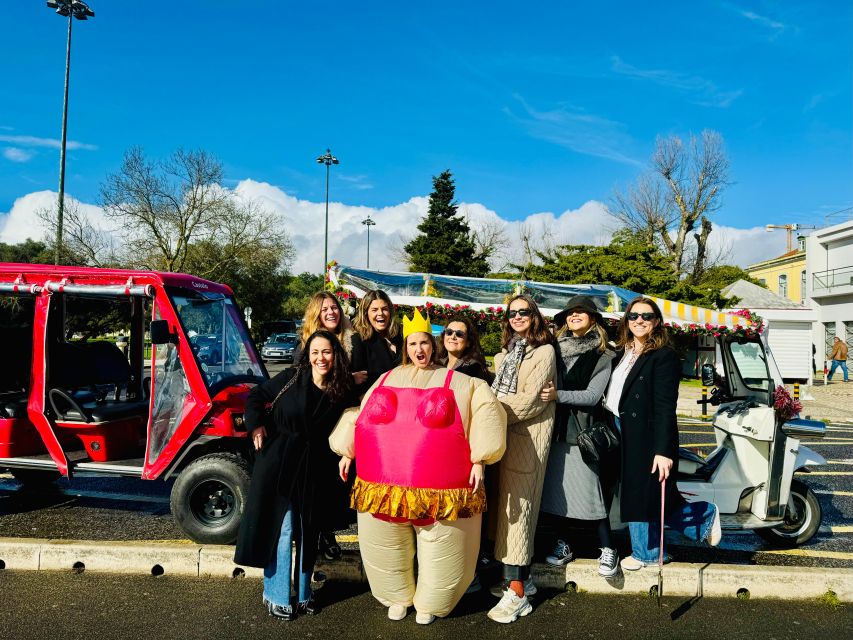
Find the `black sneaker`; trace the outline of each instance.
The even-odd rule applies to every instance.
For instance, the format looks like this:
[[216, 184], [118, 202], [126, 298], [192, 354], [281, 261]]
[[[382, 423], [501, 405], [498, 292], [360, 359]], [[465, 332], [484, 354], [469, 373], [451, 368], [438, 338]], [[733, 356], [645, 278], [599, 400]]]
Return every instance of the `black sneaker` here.
[[286, 621], [293, 621], [296, 617], [296, 613], [291, 605], [275, 605], [270, 603], [268, 610], [270, 616]]
[[298, 602], [296, 610], [299, 615], [314, 615], [319, 613], [320, 608], [313, 597], [308, 600], [304, 602]]
[[564, 566], [573, 559], [573, 554], [568, 544], [559, 538], [552, 553], [545, 558], [547, 563], [553, 566]]
[[342, 550], [336, 540], [334, 533], [322, 532], [319, 537], [319, 549], [324, 558], [329, 561], [334, 561], [339, 560], [342, 554]]

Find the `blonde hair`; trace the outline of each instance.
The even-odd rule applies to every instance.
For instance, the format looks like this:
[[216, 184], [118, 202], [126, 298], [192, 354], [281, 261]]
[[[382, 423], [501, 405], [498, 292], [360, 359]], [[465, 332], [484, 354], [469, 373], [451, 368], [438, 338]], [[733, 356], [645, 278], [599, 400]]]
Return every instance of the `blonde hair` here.
[[396, 316], [395, 308], [387, 293], [382, 290], [369, 290], [360, 302], [354, 322], [355, 329], [360, 335], [363, 341], [369, 340], [376, 332], [368, 318], [368, 310], [372, 302], [376, 300], [381, 300], [387, 304], [390, 312], [390, 320], [387, 332], [388, 338], [395, 338], [400, 332], [400, 323]]
[[345, 315], [339, 301], [335, 295], [326, 291], [315, 293], [310, 299], [307, 305], [303, 320], [301, 332], [301, 342], [303, 345], [307, 344], [307, 340], [311, 335], [320, 330], [329, 331], [322, 323], [320, 316], [324, 301], [329, 300], [333, 301], [338, 308], [340, 316], [340, 320], [335, 330], [330, 332], [334, 334], [336, 338], [340, 339], [349, 325], [349, 320]]

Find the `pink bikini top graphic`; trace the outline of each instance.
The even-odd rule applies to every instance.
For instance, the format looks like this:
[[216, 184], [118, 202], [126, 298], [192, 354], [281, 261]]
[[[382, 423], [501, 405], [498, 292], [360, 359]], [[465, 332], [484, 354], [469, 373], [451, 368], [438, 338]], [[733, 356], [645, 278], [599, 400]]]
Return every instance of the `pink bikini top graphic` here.
[[448, 371], [444, 386], [426, 389], [385, 387], [386, 374], [378, 387], [374, 390], [356, 422], [355, 437], [355, 449], [358, 477], [365, 481], [404, 487], [431, 489], [469, 488], [469, 478], [472, 465], [470, 458], [471, 453], [453, 391], [449, 387], [454, 371]]

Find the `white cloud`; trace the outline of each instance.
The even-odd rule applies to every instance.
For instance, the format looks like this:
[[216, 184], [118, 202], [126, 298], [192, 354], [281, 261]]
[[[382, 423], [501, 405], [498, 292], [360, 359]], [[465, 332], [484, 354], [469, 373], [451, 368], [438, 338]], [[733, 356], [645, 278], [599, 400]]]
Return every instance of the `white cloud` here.
[[35, 152], [15, 147], [8, 147], [3, 150], [3, 156], [8, 160], [19, 163], [24, 163], [29, 161], [33, 156]]
[[[428, 197], [416, 196], [405, 202], [382, 208], [349, 205], [338, 202], [329, 203], [329, 258], [348, 265], [364, 266], [366, 261], [367, 227], [360, 223], [369, 216], [377, 223], [371, 229], [371, 268], [392, 271], [406, 271], [406, 266], [400, 262], [396, 254], [405, 240], [417, 234], [417, 224], [427, 211]], [[459, 203], [459, 211], [468, 217], [473, 229], [487, 225], [503, 227], [510, 244], [493, 259], [493, 268], [502, 268], [508, 263], [520, 261], [524, 254], [521, 242], [522, 228], [530, 229], [538, 247], [566, 244], [606, 244], [617, 224], [602, 202], [589, 201], [575, 209], [568, 209], [558, 214], [551, 212], [536, 212], [521, 220], [508, 221], [492, 210], [479, 203]], [[239, 182], [234, 191], [240, 196], [251, 200], [280, 215], [296, 248], [296, 258], [292, 268], [293, 272], [319, 272], [323, 264], [323, 255], [325, 203], [299, 199], [270, 184], [247, 179]], [[744, 266], [781, 254], [778, 239], [767, 234], [763, 226], [745, 229], [716, 225], [710, 237], [710, 254], [720, 249], [730, 249], [726, 262]], [[41, 209], [54, 209], [56, 202], [56, 192], [40, 190], [17, 199], [9, 212], [0, 212], [0, 242], [17, 243], [29, 238], [41, 239], [45, 231], [35, 213]], [[70, 198], [95, 226], [105, 229], [112, 226], [100, 207]]]
[[[62, 143], [59, 139], [22, 135], [0, 135], [0, 142], [5, 142], [26, 147], [45, 147], [59, 149]], [[97, 150], [97, 146], [90, 144], [72, 140], [66, 140], [66, 150]]]

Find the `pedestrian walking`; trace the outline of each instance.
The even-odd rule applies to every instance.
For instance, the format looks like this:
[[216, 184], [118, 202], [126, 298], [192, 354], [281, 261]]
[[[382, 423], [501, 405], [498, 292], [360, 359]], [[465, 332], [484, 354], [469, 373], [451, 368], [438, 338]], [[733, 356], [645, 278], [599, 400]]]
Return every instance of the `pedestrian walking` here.
[[827, 359], [831, 361], [831, 368], [827, 377], [828, 380], [831, 381], [836, 369], [840, 367], [843, 373], [843, 381], [848, 383], [848, 370], [847, 366], [848, 350], [847, 346], [840, 338], [836, 336], [833, 343], [833, 348]]
[[[599, 574], [609, 578], [617, 573], [619, 557], [612, 541], [608, 512], [609, 501], [602, 486], [601, 473], [607, 471], [608, 461], [589, 466], [581, 456], [577, 443], [579, 433], [590, 426], [600, 414], [602, 399], [610, 377], [613, 352], [608, 349], [608, 338], [602, 317], [591, 298], [580, 295], [569, 299], [564, 310], [553, 318], [559, 328], [557, 336], [557, 384], [548, 383], [541, 393], [542, 401], [557, 401], [554, 435], [549, 456], [543, 491], [541, 511], [561, 517], [594, 522], [600, 545]], [[563, 566], [574, 558], [563, 519], [562, 528], [553, 550], [545, 559], [550, 565]]]
[[388, 294], [381, 290], [372, 290], [367, 292], [360, 302], [354, 322], [356, 332], [352, 337], [352, 345], [351, 370], [358, 372], [365, 371], [366, 375], [356, 386], [357, 391], [362, 394], [379, 379], [381, 375], [399, 365], [401, 361], [403, 340], [393, 304]]
[[426, 625], [451, 613], [473, 578], [479, 548], [481, 515], [487, 505], [483, 488], [484, 465], [496, 462], [504, 452], [506, 439], [506, 413], [485, 382], [434, 364], [435, 344], [428, 319], [415, 310], [412, 320], [404, 318], [405, 347], [401, 365], [384, 374], [365, 395], [359, 411], [346, 412], [330, 438], [330, 445], [340, 456], [341, 479], [346, 481], [353, 461], [358, 463], [350, 504], [358, 511], [359, 546], [364, 568], [373, 596], [387, 608], [389, 620], [402, 620], [414, 604], [417, 624]]
[[665, 485], [666, 525], [696, 542], [706, 541], [713, 546], [719, 544], [721, 537], [719, 511], [715, 504], [702, 501], [687, 503], [679, 492], [675, 482], [662, 483], [673, 475], [678, 452], [678, 432], [676, 411], [681, 365], [679, 358], [671, 346], [659, 307], [651, 298], [637, 297], [629, 303], [619, 324], [617, 346], [620, 350], [613, 361], [615, 365], [605, 398], [605, 406], [611, 414], [621, 440], [621, 480], [619, 492], [621, 520], [628, 523], [632, 554], [620, 562], [624, 570], [638, 570], [658, 562], [660, 550], [660, 512], [662, 500], [661, 493]]
[[536, 587], [530, 576], [534, 537], [541, 501], [542, 489], [553, 430], [555, 403], [541, 399], [540, 394], [545, 385], [555, 379], [556, 361], [552, 335], [533, 298], [526, 295], [516, 295], [510, 299], [507, 310], [501, 322], [503, 350], [494, 357], [497, 374], [491, 387], [505, 408], [508, 420], [507, 449], [498, 471], [498, 501], [496, 513], [495, 558], [503, 563], [504, 582], [497, 585], [492, 591], [501, 601], [487, 613], [490, 619], [503, 623], [509, 623], [532, 612], [528, 597], [536, 593]]
[[[346, 356], [336, 337], [323, 329], [309, 336], [298, 365], [282, 372], [250, 391], [245, 408], [245, 421], [256, 456], [249, 491], [236, 546], [235, 563], [264, 569], [263, 603], [271, 616], [290, 621], [298, 614], [314, 614], [319, 610], [310, 586], [317, 548], [316, 541], [320, 530], [335, 530], [348, 515], [346, 487], [337, 479], [338, 459], [328, 447], [328, 437], [344, 410], [355, 402]], [[297, 599], [295, 608], [291, 600], [291, 587], [294, 581]], [[292, 549], [295, 542], [296, 562], [292, 562]]]

